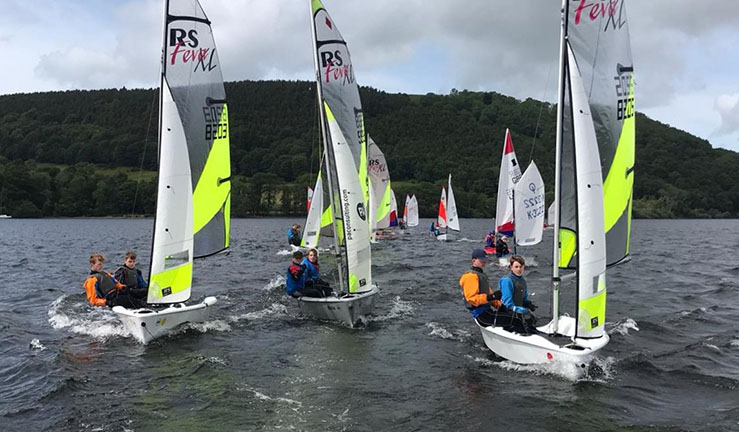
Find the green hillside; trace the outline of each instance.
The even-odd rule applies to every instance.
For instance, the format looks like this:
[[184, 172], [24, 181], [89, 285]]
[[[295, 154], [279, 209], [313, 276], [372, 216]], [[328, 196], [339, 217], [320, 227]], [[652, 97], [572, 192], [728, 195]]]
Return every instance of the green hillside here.
[[[111, 90], [54, 92], [0, 96], [0, 212], [22, 217], [137, 215], [154, 213], [158, 118], [156, 90]], [[441, 186], [451, 172], [461, 217], [493, 217], [499, 165], [505, 129], [510, 128], [519, 160], [524, 167], [532, 154], [547, 184], [549, 198], [552, 193], [556, 106], [531, 99], [522, 101], [492, 92], [451, 91], [449, 95], [420, 95], [390, 94], [371, 88], [361, 88], [367, 130], [386, 155], [399, 203], [408, 192], [417, 194], [422, 216], [434, 216]], [[227, 83], [231, 130], [234, 216], [304, 214], [305, 187], [313, 184], [318, 164], [319, 131], [313, 82], [261, 81]], [[739, 217], [739, 153], [714, 148], [706, 141], [638, 114], [634, 213], [636, 217], [663, 218], [692, 217]]]

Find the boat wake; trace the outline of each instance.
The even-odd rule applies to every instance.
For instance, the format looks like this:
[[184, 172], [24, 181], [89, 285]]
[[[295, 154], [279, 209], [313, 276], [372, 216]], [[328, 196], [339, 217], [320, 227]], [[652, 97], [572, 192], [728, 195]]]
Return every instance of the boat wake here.
[[546, 375], [558, 377], [573, 382], [609, 382], [613, 377], [613, 372], [615, 359], [611, 357], [602, 358], [596, 357], [585, 368], [573, 362], [561, 362], [555, 361], [544, 364], [520, 364], [506, 360], [497, 361], [482, 357], [475, 357], [468, 355], [466, 357], [475, 362], [487, 366], [494, 366], [506, 370], [530, 373], [537, 375]]
[[415, 310], [414, 303], [410, 301], [401, 300], [400, 296], [396, 296], [392, 301], [392, 305], [390, 310], [387, 314], [371, 317], [365, 317], [368, 322], [370, 321], [379, 322], [390, 320], [407, 316], [412, 315]]
[[633, 319], [627, 317], [613, 324], [613, 327], [606, 332], [610, 335], [615, 334], [623, 335], [624, 336], [629, 334], [629, 330], [631, 329], [639, 331], [637, 324]]
[[471, 336], [470, 333], [465, 330], [458, 330], [454, 333], [453, 333], [446, 329], [440, 324], [435, 322], [430, 322], [425, 325], [432, 330], [427, 334], [430, 336], [438, 337], [438, 338], [450, 340], [454, 340], [462, 342], [469, 340]]
[[271, 281], [269, 281], [262, 289], [264, 291], [271, 291], [277, 288], [283, 288], [286, 282], [285, 276], [279, 275], [269, 280]]
[[63, 295], [50, 305], [48, 312], [48, 320], [52, 327], [57, 330], [66, 329], [74, 333], [91, 336], [95, 339], [103, 341], [115, 336], [126, 337], [132, 337], [131, 333], [123, 326], [116, 316], [108, 312], [107, 308], [96, 308], [92, 309], [85, 307], [75, 307], [71, 302], [65, 301], [69, 296]]
[[231, 320], [235, 322], [243, 320], [254, 321], [262, 320], [272, 318], [276, 316], [287, 316], [288, 313], [286, 305], [279, 303], [274, 303], [266, 308], [259, 311], [251, 312], [234, 317]]

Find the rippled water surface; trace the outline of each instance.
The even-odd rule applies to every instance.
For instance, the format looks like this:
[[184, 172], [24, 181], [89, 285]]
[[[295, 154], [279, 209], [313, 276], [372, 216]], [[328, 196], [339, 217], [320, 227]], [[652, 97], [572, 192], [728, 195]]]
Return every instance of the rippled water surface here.
[[[106, 269], [113, 271], [127, 248], [136, 249], [146, 274], [152, 220], [116, 219], [20, 220], [0, 220], [0, 431], [146, 431], [257, 430], [358, 431], [469, 430], [627, 430], [632, 431], [739, 430], [739, 221], [634, 221], [632, 241], [633, 261], [608, 271], [607, 329], [612, 339], [585, 375], [568, 365], [523, 367], [496, 358], [484, 345], [479, 331], [463, 306], [457, 280], [468, 267], [471, 249], [479, 245], [490, 224], [484, 220], [462, 220], [462, 234], [452, 243], [435, 242], [421, 225], [402, 238], [373, 245], [373, 276], [381, 289], [374, 314], [357, 330], [302, 317], [295, 302], [283, 294], [284, 271], [289, 260], [284, 232], [296, 219], [234, 219], [231, 253], [196, 262], [193, 299], [215, 294], [219, 299], [209, 321], [143, 346], [132, 339], [107, 309], [88, 307], [82, 289], [90, 252], [99, 251], [109, 258]], [[550, 303], [551, 231], [546, 231], [542, 245], [521, 251], [539, 264], [526, 270], [542, 322]], [[504, 269], [487, 266], [492, 277], [503, 276]], [[333, 266], [326, 252], [322, 271]], [[565, 293], [564, 306], [573, 303]]]

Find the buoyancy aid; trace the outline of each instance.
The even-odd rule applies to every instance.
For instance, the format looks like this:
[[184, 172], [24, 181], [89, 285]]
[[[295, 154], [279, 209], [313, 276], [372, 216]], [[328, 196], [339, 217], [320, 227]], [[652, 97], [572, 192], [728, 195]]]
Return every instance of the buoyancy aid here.
[[523, 277], [512, 277], [509, 273], [509, 275], [503, 277], [510, 279], [514, 287], [513, 292], [513, 301], [515, 306], [519, 306], [523, 307], [526, 299], [527, 287], [527, 283]]
[[297, 291], [301, 291], [305, 286], [305, 266], [292, 263], [287, 269], [286, 282], [286, 293], [291, 296]]
[[317, 280], [320, 278], [320, 274], [319, 270], [320, 266], [318, 263], [312, 263], [308, 258], [304, 258], [304, 260], [300, 263], [306, 267], [306, 281]]
[[121, 270], [123, 280], [118, 280], [127, 286], [127, 288], [138, 288], [138, 275], [139, 271], [133, 267], [133, 269], [124, 265], [119, 268], [120, 272]]
[[91, 272], [91, 275], [96, 277], [98, 282], [96, 285], [96, 293], [99, 298], [106, 298], [106, 295], [112, 291], [116, 290], [116, 286], [113, 280], [112, 275], [106, 272]]
[[[488, 276], [483, 272], [478, 270], [474, 267], [464, 274], [473, 274], [477, 276], [478, 280], [478, 293], [486, 295], [490, 293], [490, 285]], [[464, 295], [464, 291], [462, 290], [463, 299], [465, 304], [466, 308], [471, 311], [473, 316], [476, 317], [487, 309], [491, 308], [490, 304], [485, 304], [478, 306], [473, 306], [468, 303]]]

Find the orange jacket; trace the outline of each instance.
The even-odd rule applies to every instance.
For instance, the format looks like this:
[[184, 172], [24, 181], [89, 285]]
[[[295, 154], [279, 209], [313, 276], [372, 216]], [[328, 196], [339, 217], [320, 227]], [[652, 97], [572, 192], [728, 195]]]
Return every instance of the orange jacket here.
[[[105, 306], [107, 305], [105, 297], [99, 297], [97, 293], [97, 288], [99, 283], [97, 274], [91, 274], [85, 281], [83, 285], [86, 293], [87, 298], [90, 304], [94, 306]], [[126, 287], [117, 281], [111, 273], [104, 271], [103, 273], [107, 274], [113, 281], [116, 289], [120, 291]]]
[[499, 308], [502, 303], [500, 300], [493, 300], [489, 303], [487, 299], [487, 294], [492, 294], [492, 288], [488, 287], [488, 293], [480, 293], [479, 290], [479, 280], [477, 274], [474, 272], [467, 272], [460, 278], [459, 283], [463, 291], [465, 299], [471, 306], [475, 307], [487, 304], [491, 305], [495, 309]]

